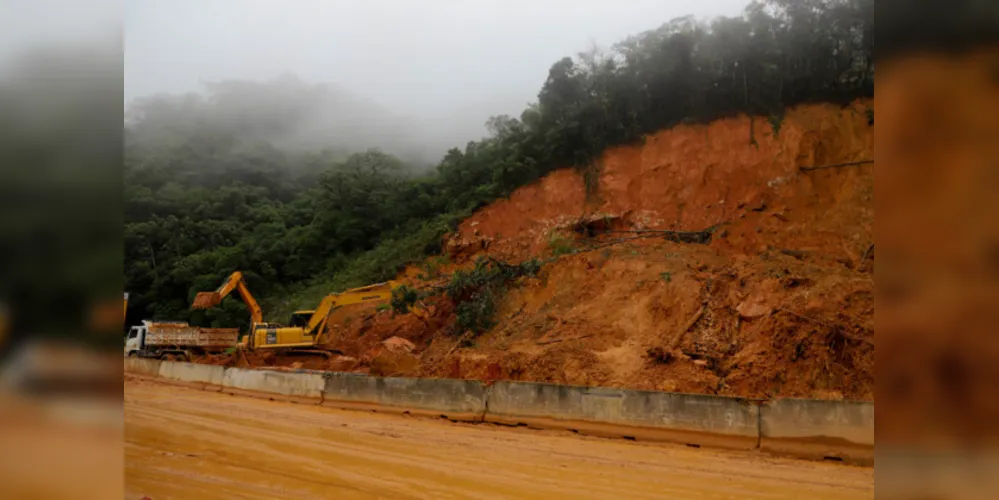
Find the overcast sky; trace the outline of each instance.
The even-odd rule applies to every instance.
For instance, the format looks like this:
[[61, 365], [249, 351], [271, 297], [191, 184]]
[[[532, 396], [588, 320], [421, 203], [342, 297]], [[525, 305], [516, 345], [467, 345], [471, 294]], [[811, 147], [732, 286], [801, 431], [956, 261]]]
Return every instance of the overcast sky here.
[[125, 99], [154, 93], [200, 90], [200, 82], [224, 79], [269, 79], [288, 71], [312, 82], [331, 82], [371, 98], [395, 112], [425, 120], [471, 113], [481, 123], [491, 114], [506, 113], [517, 116], [526, 103], [535, 99], [551, 64], [563, 56], [576, 54], [595, 42], [603, 47], [682, 15], [738, 15], [749, 0], [234, 0], [125, 0]]

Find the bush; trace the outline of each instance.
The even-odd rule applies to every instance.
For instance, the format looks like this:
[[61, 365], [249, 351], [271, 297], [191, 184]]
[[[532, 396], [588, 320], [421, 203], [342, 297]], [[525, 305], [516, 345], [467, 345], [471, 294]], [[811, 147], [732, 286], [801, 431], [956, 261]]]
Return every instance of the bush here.
[[417, 290], [405, 285], [404, 285], [392, 291], [391, 306], [395, 314], [406, 314], [414, 304], [419, 300], [423, 298], [423, 295]]
[[574, 245], [574, 241], [558, 233], [554, 233], [549, 237], [548, 246], [552, 253], [552, 256], [557, 257], [563, 255], [572, 253], [575, 250]]
[[494, 317], [496, 310], [495, 302], [501, 298], [509, 283], [521, 277], [537, 275], [541, 268], [541, 262], [537, 259], [532, 259], [516, 265], [511, 265], [489, 258], [480, 257], [471, 271], [455, 271], [445, 290], [446, 296], [456, 305], [456, 334], [470, 331], [476, 334], [480, 334], [495, 326]]

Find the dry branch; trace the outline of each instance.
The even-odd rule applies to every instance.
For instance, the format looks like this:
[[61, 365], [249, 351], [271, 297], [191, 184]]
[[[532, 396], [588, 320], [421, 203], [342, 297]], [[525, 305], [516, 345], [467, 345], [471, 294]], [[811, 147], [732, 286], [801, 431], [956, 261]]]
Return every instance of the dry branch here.
[[875, 244], [873, 242], [865, 251], [861, 259], [861, 266], [866, 261], [871, 252], [873, 252]]
[[545, 341], [536, 342], [536, 345], [546, 345], [566, 341], [576, 340], [590, 337], [594, 336], [591, 334], [586, 335], [578, 336], [575, 337], [563, 338]]
[[705, 244], [710, 242], [714, 228], [701, 231], [684, 231], [662, 230], [611, 230], [605, 231], [611, 233], [627, 233], [650, 234], [659, 234], [671, 241], [683, 243], [690, 243]]
[[707, 306], [703, 306], [686, 324], [682, 331], [678, 333], [669, 347], [668, 351], [674, 351], [680, 344], [688, 332], [703, 316], [706, 312]]
[[461, 336], [457, 341], [453, 347], [445, 354], [444, 358], [448, 357], [459, 347], [460, 347], [469, 335], [469, 333], [467, 332]]
[[799, 166], [800, 170], [805, 171], [810, 171], [829, 168], [845, 167], [850, 166], [855, 166], [874, 163], [874, 159], [870, 160], [867, 160], [851, 162], [833, 164], [814, 166]]

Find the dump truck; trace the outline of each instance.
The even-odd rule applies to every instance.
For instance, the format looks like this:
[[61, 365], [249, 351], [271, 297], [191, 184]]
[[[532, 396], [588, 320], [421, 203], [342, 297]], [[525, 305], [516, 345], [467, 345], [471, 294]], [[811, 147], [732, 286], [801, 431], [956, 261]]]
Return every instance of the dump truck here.
[[125, 356], [135, 356], [153, 358], [190, 360], [193, 356], [211, 353], [219, 353], [238, 345], [239, 328], [207, 328], [191, 326], [186, 322], [169, 322], [144, 320], [140, 326], [131, 326], [127, 337], [124, 352]]

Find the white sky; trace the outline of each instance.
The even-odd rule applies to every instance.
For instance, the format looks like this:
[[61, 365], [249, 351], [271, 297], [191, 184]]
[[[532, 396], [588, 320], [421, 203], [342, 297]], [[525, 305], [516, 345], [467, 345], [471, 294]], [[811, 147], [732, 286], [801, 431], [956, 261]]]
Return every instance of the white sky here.
[[551, 64], [562, 56], [573, 55], [595, 43], [606, 47], [628, 36], [655, 27], [675, 17], [690, 14], [703, 16], [738, 15], [749, 0], [207, 0], [125, 0], [125, 99], [161, 91], [174, 92], [200, 90], [200, 82], [227, 79], [265, 80], [289, 71], [311, 82], [330, 82], [371, 98], [396, 113], [423, 119], [440, 119], [470, 114], [480, 124], [491, 114], [506, 113], [517, 116], [526, 103], [535, 99]]

